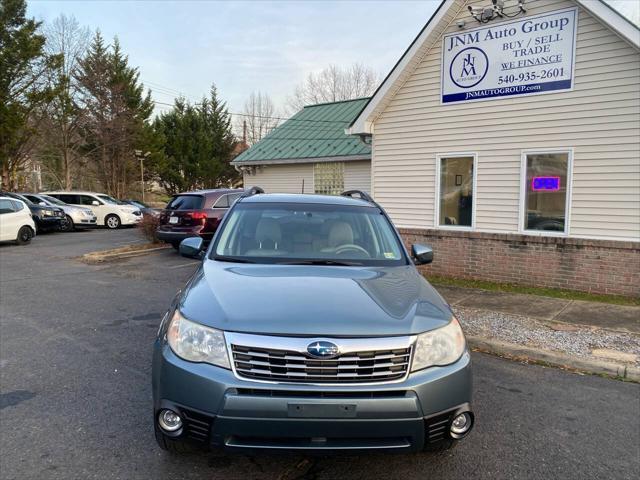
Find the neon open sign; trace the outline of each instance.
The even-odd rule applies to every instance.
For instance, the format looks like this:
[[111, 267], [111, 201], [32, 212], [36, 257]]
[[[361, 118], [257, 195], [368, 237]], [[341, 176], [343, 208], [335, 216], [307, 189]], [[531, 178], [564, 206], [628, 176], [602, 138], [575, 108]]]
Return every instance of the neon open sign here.
[[531, 187], [533, 191], [558, 191], [560, 188], [560, 177], [534, 177], [532, 180]]

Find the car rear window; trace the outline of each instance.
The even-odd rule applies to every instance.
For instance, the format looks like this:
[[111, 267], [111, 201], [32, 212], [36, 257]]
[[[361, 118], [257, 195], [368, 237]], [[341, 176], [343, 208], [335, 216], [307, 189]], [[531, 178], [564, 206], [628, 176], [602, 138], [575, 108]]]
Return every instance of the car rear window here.
[[177, 210], [196, 210], [202, 208], [203, 201], [203, 197], [199, 195], [178, 195], [173, 198], [167, 205], [166, 209]]

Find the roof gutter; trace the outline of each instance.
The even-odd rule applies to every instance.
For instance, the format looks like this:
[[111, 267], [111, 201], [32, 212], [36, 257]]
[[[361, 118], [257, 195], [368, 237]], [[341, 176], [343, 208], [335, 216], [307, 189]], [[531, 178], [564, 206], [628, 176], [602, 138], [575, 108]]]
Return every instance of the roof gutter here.
[[298, 164], [313, 163], [336, 162], [343, 162], [354, 161], [371, 160], [371, 154], [363, 154], [359, 155], [343, 156], [305, 158], [281, 159], [248, 160], [237, 162], [234, 161], [230, 163], [239, 171], [238, 168], [245, 166], [254, 166], [280, 164]]

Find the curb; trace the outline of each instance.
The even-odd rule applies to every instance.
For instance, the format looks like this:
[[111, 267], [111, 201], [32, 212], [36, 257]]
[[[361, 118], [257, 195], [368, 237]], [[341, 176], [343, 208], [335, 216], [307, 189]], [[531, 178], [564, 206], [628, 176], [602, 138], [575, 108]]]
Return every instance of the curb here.
[[557, 367], [570, 369], [586, 373], [611, 376], [629, 381], [640, 383], [640, 367], [611, 362], [579, 358], [556, 352], [545, 350], [474, 336], [466, 336], [468, 346], [479, 351], [513, 358], [543, 363]]
[[143, 249], [144, 250], [99, 254], [98, 252], [92, 252], [85, 254], [80, 257], [83, 261], [90, 263], [100, 263], [121, 258], [126, 258], [140, 256], [156, 252], [170, 248], [168, 245], [159, 247]]

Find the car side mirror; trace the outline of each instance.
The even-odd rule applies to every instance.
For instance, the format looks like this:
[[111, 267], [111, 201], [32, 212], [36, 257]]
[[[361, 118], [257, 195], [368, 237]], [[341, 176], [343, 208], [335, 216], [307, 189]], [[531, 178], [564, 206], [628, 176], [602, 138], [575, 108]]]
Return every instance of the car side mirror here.
[[204, 256], [203, 246], [203, 242], [202, 238], [198, 237], [190, 237], [181, 241], [179, 248], [179, 254], [185, 257], [200, 259]]
[[429, 246], [418, 244], [414, 244], [411, 248], [412, 257], [414, 258], [414, 263], [417, 265], [422, 265], [431, 263], [433, 260], [433, 249]]
[[96, 206], [100, 206], [100, 202], [96, 201], [98, 200], [93, 200], [91, 203], [91, 205]]

